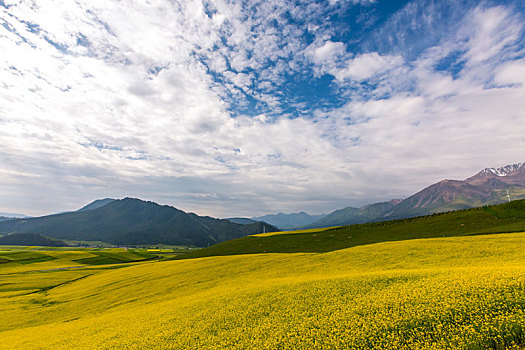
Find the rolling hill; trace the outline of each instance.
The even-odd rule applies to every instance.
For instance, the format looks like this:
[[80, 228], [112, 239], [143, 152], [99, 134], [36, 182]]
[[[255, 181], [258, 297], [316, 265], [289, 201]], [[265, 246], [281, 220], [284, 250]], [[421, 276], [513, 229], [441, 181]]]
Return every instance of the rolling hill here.
[[36, 218], [11, 220], [0, 222], [0, 234], [19, 232], [33, 232], [57, 239], [89, 241], [102, 241], [113, 244], [120, 245], [162, 244], [206, 246], [256, 233], [278, 231], [278, 229], [270, 225], [258, 222], [253, 224], [245, 225], [236, 224], [229, 221], [200, 216], [192, 213], [188, 213], [170, 206], [162, 206], [155, 203], [131, 198], [119, 199], [95, 209], [53, 215]]

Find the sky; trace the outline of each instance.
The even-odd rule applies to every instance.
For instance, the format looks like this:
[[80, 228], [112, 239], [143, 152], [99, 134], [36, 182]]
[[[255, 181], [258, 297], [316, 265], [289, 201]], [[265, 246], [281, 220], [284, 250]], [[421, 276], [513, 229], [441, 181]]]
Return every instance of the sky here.
[[0, 211], [37, 215], [77, 209], [97, 198], [139, 197], [200, 214], [218, 217], [250, 216], [281, 212], [327, 213], [344, 207], [406, 197], [441, 179], [464, 179], [487, 167], [497, 167], [525, 161], [525, 4], [521, 1], [418, 0], [414, 1], [372, 0], [285, 1], [279, 0], [150, 0], [146, 1], [72, 0], [0, 1]]

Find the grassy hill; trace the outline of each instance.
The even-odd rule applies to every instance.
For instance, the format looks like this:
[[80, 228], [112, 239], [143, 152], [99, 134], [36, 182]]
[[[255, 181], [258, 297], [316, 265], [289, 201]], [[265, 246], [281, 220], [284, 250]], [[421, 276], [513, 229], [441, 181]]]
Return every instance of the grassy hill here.
[[525, 231], [525, 199], [503, 204], [406, 219], [325, 229], [314, 229], [302, 231], [293, 231], [251, 236], [229, 241], [183, 255], [177, 258], [190, 258], [223, 255], [266, 253], [315, 252], [327, 252], [362, 245], [390, 241], [396, 241], [420, 238], [461, 236], [478, 234]]
[[92, 267], [46, 271], [4, 272], [0, 263], [0, 347], [4, 349], [72, 349], [117, 348], [140, 349], [152, 348], [175, 349], [505, 349], [521, 349], [525, 343], [525, 233], [423, 239], [381, 243], [354, 247], [326, 253], [300, 253], [223, 256], [162, 262], [141, 262], [112, 269]]

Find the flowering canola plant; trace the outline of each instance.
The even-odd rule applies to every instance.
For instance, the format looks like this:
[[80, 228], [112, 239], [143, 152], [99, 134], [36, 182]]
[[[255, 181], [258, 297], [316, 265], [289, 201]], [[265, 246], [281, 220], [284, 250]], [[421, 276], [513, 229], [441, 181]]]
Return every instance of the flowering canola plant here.
[[[83, 270], [9, 273], [10, 291], [0, 288], [0, 349], [235, 349], [524, 349], [525, 342], [525, 233], [480, 236], [428, 239], [372, 244], [327, 253], [253, 254], [158, 262], [146, 262], [110, 270], [104, 268]], [[12, 294], [18, 280], [21, 290], [33, 282], [36, 288], [29, 293]], [[46, 280], [56, 284], [45, 288]], [[6, 277], [0, 269], [0, 282]]]

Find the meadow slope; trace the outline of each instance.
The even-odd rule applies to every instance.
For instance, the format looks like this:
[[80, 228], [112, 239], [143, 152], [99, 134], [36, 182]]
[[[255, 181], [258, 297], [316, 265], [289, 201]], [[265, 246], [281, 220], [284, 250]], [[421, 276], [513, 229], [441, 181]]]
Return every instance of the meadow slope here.
[[[0, 349], [91, 349], [96, 348], [221, 349], [382, 349], [386, 348], [431, 349], [459, 348], [468, 349], [522, 349], [525, 342], [525, 233], [423, 239], [363, 245], [326, 253], [259, 254], [222, 256], [172, 261], [146, 262], [111, 270], [91, 268], [89, 272], [62, 270], [3, 274], [0, 266], [0, 280], [9, 277], [9, 286], [0, 283]], [[65, 274], [82, 273], [82, 277]], [[30, 284], [40, 284], [32, 289]]]

